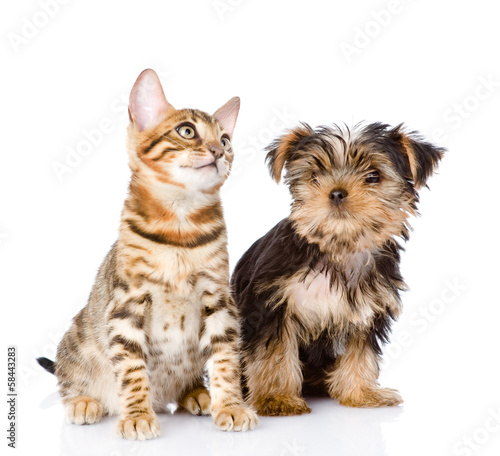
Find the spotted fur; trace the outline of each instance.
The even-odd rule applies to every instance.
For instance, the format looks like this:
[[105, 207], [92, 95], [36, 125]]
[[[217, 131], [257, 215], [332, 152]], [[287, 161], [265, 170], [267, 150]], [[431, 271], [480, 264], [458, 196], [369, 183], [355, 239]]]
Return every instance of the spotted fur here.
[[[193, 414], [211, 414], [217, 426], [224, 430], [251, 430], [257, 422], [255, 413], [244, 404], [240, 388], [238, 314], [229, 289], [227, 237], [219, 191], [231, 168], [233, 153], [230, 142], [239, 108], [239, 99], [234, 98], [212, 115], [193, 109], [176, 110], [167, 102], [156, 74], [146, 69], [137, 80], [130, 97], [130, 124], [128, 132], [128, 153], [132, 174], [129, 193], [123, 209], [118, 238], [100, 268], [87, 305], [78, 314], [59, 345], [55, 367], [42, 360], [47, 368], [55, 368], [60, 392], [70, 421], [81, 424], [97, 422], [103, 414], [119, 415], [118, 433], [126, 439], [149, 439], [160, 434], [156, 413], [165, 411], [167, 404], [177, 402]], [[209, 380], [208, 390], [203, 380], [206, 367]]]
[[267, 158], [271, 175], [279, 182], [283, 168], [293, 198], [291, 214], [250, 247], [237, 264], [232, 279], [233, 292], [242, 318], [242, 343], [244, 374], [249, 401], [261, 415], [285, 415], [306, 413], [310, 411], [301, 393], [327, 394], [348, 406], [371, 407], [400, 404], [401, 399], [396, 391], [380, 387], [377, 382], [382, 345], [388, 340], [391, 323], [401, 312], [400, 292], [405, 286], [399, 267], [401, 245], [396, 238], [407, 240], [409, 235], [408, 217], [415, 214], [419, 188], [423, 186], [441, 158], [443, 150], [424, 141], [418, 134], [405, 132], [402, 126], [394, 127], [377, 123], [350, 129], [322, 127], [314, 129], [304, 124], [289, 132], [271, 144]]

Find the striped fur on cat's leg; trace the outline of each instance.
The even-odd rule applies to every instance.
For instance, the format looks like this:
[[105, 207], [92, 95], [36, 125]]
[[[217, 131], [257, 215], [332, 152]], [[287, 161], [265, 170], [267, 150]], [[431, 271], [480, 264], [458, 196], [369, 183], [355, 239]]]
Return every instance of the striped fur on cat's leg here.
[[64, 407], [67, 420], [71, 423], [83, 425], [97, 423], [102, 417], [110, 412], [110, 405], [112, 406], [112, 399], [107, 403], [103, 402], [102, 391], [106, 390], [105, 383], [112, 380], [112, 374], [104, 369], [99, 356], [91, 357], [85, 355], [89, 347], [86, 343], [93, 335], [93, 328], [88, 325], [89, 317], [88, 309], [84, 308], [76, 315], [70, 328], [65, 334], [58, 347], [58, 362], [53, 364], [54, 372], [58, 379], [58, 384]]
[[[210, 383], [211, 405], [211, 413], [215, 423], [221, 430], [245, 431], [249, 429], [254, 429], [258, 421], [256, 413], [244, 403], [240, 383], [241, 375], [239, 355], [239, 326], [235, 304], [231, 297], [223, 293], [215, 305], [205, 305], [206, 316], [201, 341], [202, 348], [209, 351], [210, 355], [207, 362], [207, 366]], [[212, 293], [208, 294], [207, 297], [213, 297]]]
[[152, 302], [151, 293], [136, 290], [135, 294], [126, 294], [120, 299], [120, 303], [114, 306], [108, 317], [108, 332], [110, 353], [119, 390], [120, 404], [120, 419], [117, 425], [117, 433], [128, 440], [145, 440], [158, 436], [160, 432], [159, 424], [151, 402], [149, 381], [147, 375], [145, 358], [147, 351], [145, 331], [143, 331], [145, 314]]

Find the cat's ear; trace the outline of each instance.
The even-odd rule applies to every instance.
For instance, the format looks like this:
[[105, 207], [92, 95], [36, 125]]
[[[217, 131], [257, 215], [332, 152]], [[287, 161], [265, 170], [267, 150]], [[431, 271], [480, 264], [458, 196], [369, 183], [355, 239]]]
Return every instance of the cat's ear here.
[[238, 115], [240, 106], [240, 97], [233, 97], [213, 114], [213, 117], [220, 123], [227, 134], [232, 138]]
[[146, 68], [138, 77], [131, 91], [129, 102], [129, 112], [130, 120], [136, 125], [138, 130], [141, 131], [153, 127], [162, 121], [170, 110], [174, 110], [174, 108], [167, 100], [165, 96], [159, 79], [155, 71]]

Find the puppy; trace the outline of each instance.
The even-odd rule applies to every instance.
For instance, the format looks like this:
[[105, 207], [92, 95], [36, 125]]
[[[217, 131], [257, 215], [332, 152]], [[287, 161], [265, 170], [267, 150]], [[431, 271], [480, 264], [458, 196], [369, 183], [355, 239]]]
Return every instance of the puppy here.
[[415, 132], [407, 133], [401, 125], [394, 128], [381, 123], [356, 126], [354, 130], [337, 127], [320, 127], [314, 130], [305, 123], [274, 141], [268, 148], [267, 162], [272, 176], [279, 183], [283, 167], [286, 171], [285, 181], [293, 198], [290, 216], [283, 220], [250, 247], [237, 264], [232, 280], [232, 289], [242, 318], [242, 353], [248, 400], [260, 415], [293, 415], [311, 412], [301, 394], [327, 394], [345, 406], [358, 407], [394, 406], [403, 402], [397, 391], [379, 386], [378, 379], [382, 345], [387, 342], [392, 321], [399, 316], [401, 309], [400, 291], [406, 288], [399, 268], [401, 247], [397, 239], [409, 240], [408, 217], [417, 213], [418, 191], [434, 171], [445, 150], [425, 141]]

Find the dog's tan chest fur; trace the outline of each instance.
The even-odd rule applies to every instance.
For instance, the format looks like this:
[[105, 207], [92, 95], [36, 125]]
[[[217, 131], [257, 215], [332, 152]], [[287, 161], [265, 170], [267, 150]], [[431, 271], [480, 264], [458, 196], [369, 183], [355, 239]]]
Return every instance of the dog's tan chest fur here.
[[375, 311], [369, 303], [363, 303], [355, 309], [347, 302], [345, 295], [336, 285], [332, 285], [330, 273], [316, 272], [308, 275], [304, 281], [302, 273], [296, 274], [294, 278], [289, 281], [286, 294], [290, 310], [311, 333], [317, 334], [332, 324], [339, 328], [346, 328], [350, 325], [365, 326], [370, 324]]

